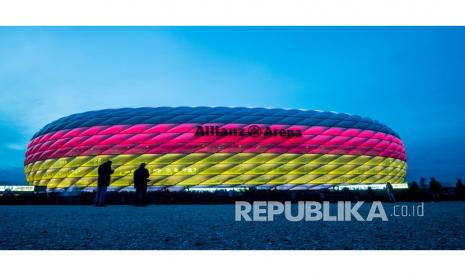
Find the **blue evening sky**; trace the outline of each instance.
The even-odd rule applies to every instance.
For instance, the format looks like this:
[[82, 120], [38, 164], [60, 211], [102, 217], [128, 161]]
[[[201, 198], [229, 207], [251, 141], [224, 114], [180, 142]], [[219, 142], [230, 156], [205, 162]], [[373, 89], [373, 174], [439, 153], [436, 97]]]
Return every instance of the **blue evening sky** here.
[[194, 27], [165, 28], [161, 27], [110, 27], [87, 28], [81, 27], [45, 28], [33, 27], [19, 28], [5, 27], [0, 29], [0, 182], [23, 182], [22, 165], [26, 146], [32, 135], [48, 122], [73, 113], [104, 108], [152, 106], [239, 106], [301, 108], [343, 112], [370, 117], [388, 125], [399, 133], [406, 145], [409, 166], [408, 180], [434, 176], [445, 183], [454, 184], [457, 177], [465, 177], [465, 108], [465, 28], [457, 27]]

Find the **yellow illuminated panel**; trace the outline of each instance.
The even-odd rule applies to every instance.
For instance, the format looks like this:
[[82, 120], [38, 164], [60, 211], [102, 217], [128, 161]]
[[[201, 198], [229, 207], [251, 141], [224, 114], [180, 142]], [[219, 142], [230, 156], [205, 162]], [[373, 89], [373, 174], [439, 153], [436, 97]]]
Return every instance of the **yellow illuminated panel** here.
[[316, 184], [367, 183], [403, 183], [406, 171], [406, 162], [397, 159], [373, 156], [301, 154], [285, 153], [281, 154], [271, 153], [192, 153], [190, 154], [171, 154], [115, 155], [69, 157], [39, 161], [28, 164], [25, 169], [28, 182], [38, 186], [46, 186], [50, 188], [64, 188], [73, 185], [81, 187], [95, 186], [97, 179], [97, 166], [106, 160], [112, 159], [115, 172], [112, 176], [112, 186], [124, 187], [132, 184], [132, 174], [140, 163], [146, 163], [151, 175], [151, 185], [160, 186], [182, 186], [249, 185]]

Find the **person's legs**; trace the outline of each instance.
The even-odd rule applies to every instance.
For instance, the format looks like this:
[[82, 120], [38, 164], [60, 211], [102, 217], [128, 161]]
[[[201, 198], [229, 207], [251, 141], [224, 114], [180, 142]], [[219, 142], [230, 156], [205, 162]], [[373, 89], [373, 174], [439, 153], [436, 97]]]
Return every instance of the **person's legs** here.
[[394, 194], [391, 190], [390, 195], [390, 200], [391, 202], [395, 202], [396, 201], [395, 198]]
[[105, 201], [106, 197], [107, 187], [105, 186], [101, 187], [100, 186], [100, 191], [98, 206], [105, 206]]
[[142, 206], [146, 206], [146, 188], [142, 188], [141, 191], [142, 189], [141, 194], [140, 205]]
[[100, 195], [100, 187], [97, 187], [95, 198], [94, 202], [94, 206], [98, 206], [99, 205]]
[[139, 193], [140, 195], [140, 189], [138, 188], [137, 187], [135, 192], [134, 199], [134, 204], [135, 206], [139, 206], [140, 204]]
[[106, 206], [106, 202], [107, 192], [108, 187], [104, 187], [102, 199], [102, 205], [105, 206]]
[[142, 186], [140, 189], [139, 187], [138, 198], [138, 206], [143, 206], [144, 202], [144, 189]]

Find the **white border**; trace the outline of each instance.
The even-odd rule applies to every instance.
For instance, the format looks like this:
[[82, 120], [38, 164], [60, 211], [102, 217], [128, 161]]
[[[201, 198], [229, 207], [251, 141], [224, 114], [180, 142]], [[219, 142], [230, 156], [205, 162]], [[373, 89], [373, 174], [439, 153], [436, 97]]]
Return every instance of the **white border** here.
[[[0, 25], [332, 25], [465, 25], [465, 1], [459, 0], [290, 0], [283, 1], [273, 0], [171, 0], [167, 1], [149, 0], [84, 0], [77, 1], [51, 0], [15, 0], [0, 4]], [[46, 251], [1, 251], [0, 256], [1, 275], [116, 275], [257, 275], [338, 275], [457, 275], [463, 273], [462, 261], [465, 256], [464, 251], [330, 251], [191, 251]]]
[[45, 275], [49, 276], [58, 275], [62, 276], [103, 275], [115, 276], [120, 275], [200, 275], [204, 276], [211, 275], [281, 275], [355, 275], [360, 276], [367, 275], [371, 276], [376, 275], [462, 275], [463, 271], [462, 265], [465, 254], [463, 251], [313, 251], [194, 251], [187, 252], [179, 251], [53, 251], [49, 252], [37, 251], [1, 251], [0, 256], [0, 263], [2, 267], [2, 275], [32, 275], [36, 276]]
[[465, 23], [465, 1], [459, 0], [311, 0], [167, 0], [67, 0], [12, 0], [7, 3], [3, 0], [0, 5], [0, 25], [181, 25], [460, 25]]

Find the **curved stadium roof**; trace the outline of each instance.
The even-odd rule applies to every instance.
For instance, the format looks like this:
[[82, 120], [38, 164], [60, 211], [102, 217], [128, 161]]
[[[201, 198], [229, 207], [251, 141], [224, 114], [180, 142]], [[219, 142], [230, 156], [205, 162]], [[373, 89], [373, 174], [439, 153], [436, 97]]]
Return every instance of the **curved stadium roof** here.
[[365, 129], [386, 133], [399, 137], [393, 130], [377, 121], [364, 117], [342, 113], [307, 110], [293, 109], [265, 108], [224, 107], [143, 107], [141, 108], [131, 108], [107, 109], [74, 114], [57, 120], [47, 125], [34, 135], [35, 138], [46, 133], [66, 129], [99, 125], [132, 124], [187, 123], [196, 123], [200, 124], [211, 123], [228, 123], [232, 122], [246, 124], [273, 124], [296, 125], [311, 125]]

